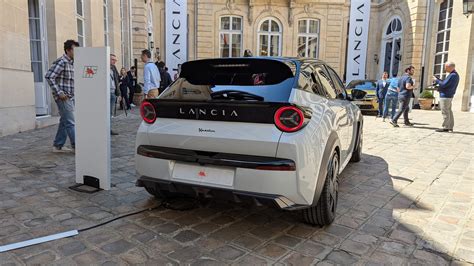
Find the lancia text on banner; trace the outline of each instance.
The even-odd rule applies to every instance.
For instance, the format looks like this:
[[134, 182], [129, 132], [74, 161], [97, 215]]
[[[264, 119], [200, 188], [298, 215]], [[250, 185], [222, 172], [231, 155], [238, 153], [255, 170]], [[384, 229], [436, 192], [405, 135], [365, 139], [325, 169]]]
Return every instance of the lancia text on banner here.
[[165, 9], [166, 31], [166, 64], [168, 67], [172, 78], [178, 70], [178, 65], [184, 63], [187, 59], [187, 0], [167, 0]]
[[351, 0], [349, 34], [346, 77], [346, 84], [353, 80], [360, 79], [365, 79], [367, 54], [370, 8], [371, 0]]

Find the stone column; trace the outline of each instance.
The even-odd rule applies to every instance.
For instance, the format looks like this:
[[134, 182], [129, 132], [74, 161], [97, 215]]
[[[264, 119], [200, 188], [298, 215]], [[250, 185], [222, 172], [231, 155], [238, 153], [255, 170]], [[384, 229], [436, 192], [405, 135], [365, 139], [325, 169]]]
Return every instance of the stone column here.
[[140, 60], [141, 52], [144, 49], [148, 49], [147, 32], [147, 19], [148, 13], [146, 9], [146, 3], [143, 1], [132, 1], [132, 45], [133, 49], [132, 54], [132, 65], [133, 63], [133, 59], [138, 59], [138, 81], [143, 83], [143, 64]]
[[460, 80], [453, 102], [453, 110], [469, 111], [469, 104], [471, 91], [471, 76], [473, 64], [474, 48], [474, 14], [471, 14], [468, 18], [462, 14], [463, 10], [462, 3], [461, 1], [453, 1], [453, 12], [451, 28], [450, 45], [448, 55], [448, 61], [453, 61], [456, 65], [456, 69], [460, 76]]

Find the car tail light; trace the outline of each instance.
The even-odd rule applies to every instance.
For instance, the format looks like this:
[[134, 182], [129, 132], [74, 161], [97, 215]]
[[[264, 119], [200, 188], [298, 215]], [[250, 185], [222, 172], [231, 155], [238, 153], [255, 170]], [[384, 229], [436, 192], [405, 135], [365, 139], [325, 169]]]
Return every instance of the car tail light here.
[[156, 112], [155, 108], [152, 103], [151, 103], [147, 101], [143, 101], [140, 107], [140, 112], [143, 119], [146, 123], [151, 124], [155, 122], [156, 120]]
[[274, 116], [274, 120], [276, 127], [282, 131], [287, 132], [293, 132], [297, 131], [303, 127], [305, 119], [303, 112], [298, 108], [294, 106], [285, 106], [280, 108], [276, 111]]

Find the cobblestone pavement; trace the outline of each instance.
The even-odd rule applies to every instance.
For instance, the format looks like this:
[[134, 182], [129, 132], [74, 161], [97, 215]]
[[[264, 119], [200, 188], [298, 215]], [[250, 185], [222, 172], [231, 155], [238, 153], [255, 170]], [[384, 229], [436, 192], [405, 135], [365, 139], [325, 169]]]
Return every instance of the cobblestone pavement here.
[[[457, 133], [435, 133], [432, 128], [440, 125], [441, 113], [415, 110], [411, 115], [417, 125], [413, 128], [395, 128], [372, 117], [366, 117], [364, 133], [364, 156], [360, 163], [350, 164], [342, 174], [337, 218], [333, 225], [322, 228], [309, 226], [302, 223], [297, 213], [285, 212], [269, 208], [232, 204], [218, 201], [202, 202], [194, 209], [183, 211], [167, 209], [163, 207], [124, 218], [88, 231], [81, 232], [78, 236], [0, 254], [0, 264], [53, 264], [60, 265], [83, 264], [148, 264], [152, 265], [175, 264], [211, 265], [234, 264], [253, 265], [277, 263], [298, 265], [317, 264], [420, 264], [437, 265], [474, 263], [474, 158], [474, 113], [455, 113]], [[84, 228], [119, 215], [155, 206], [160, 203], [142, 189], [134, 186], [135, 176], [133, 155], [134, 133], [140, 121], [136, 115], [116, 119], [113, 127], [121, 134], [113, 138], [112, 189], [94, 194], [82, 194], [68, 189], [74, 182], [74, 156], [52, 154], [51, 145], [56, 126], [0, 138], [0, 245], [11, 243], [72, 229]]]

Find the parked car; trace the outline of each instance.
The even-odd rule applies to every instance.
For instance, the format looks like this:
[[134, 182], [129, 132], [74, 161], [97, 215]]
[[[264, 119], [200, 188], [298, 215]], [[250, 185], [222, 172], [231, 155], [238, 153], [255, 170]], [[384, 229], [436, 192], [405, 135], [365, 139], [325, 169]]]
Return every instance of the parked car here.
[[359, 109], [351, 100], [336, 72], [322, 61], [285, 58], [228, 58], [191, 61], [183, 64], [179, 78], [156, 99], [146, 99], [141, 106], [143, 121], [138, 130], [136, 141], [136, 170], [141, 177], [137, 180], [137, 186], [144, 187], [149, 193], [158, 197], [169, 197], [179, 195], [225, 198], [239, 202], [248, 201], [260, 204], [269, 204], [285, 210], [303, 210], [305, 222], [322, 225], [330, 224], [335, 218], [339, 189], [339, 175], [349, 162], [356, 162], [361, 159], [363, 118]]
[[368, 94], [362, 99], [353, 102], [365, 113], [373, 113], [378, 112], [378, 104], [376, 94], [376, 86], [377, 80], [354, 80], [349, 83], [346, 87], [347, 92], [350, 93], [354, 89], [363, 90]]

